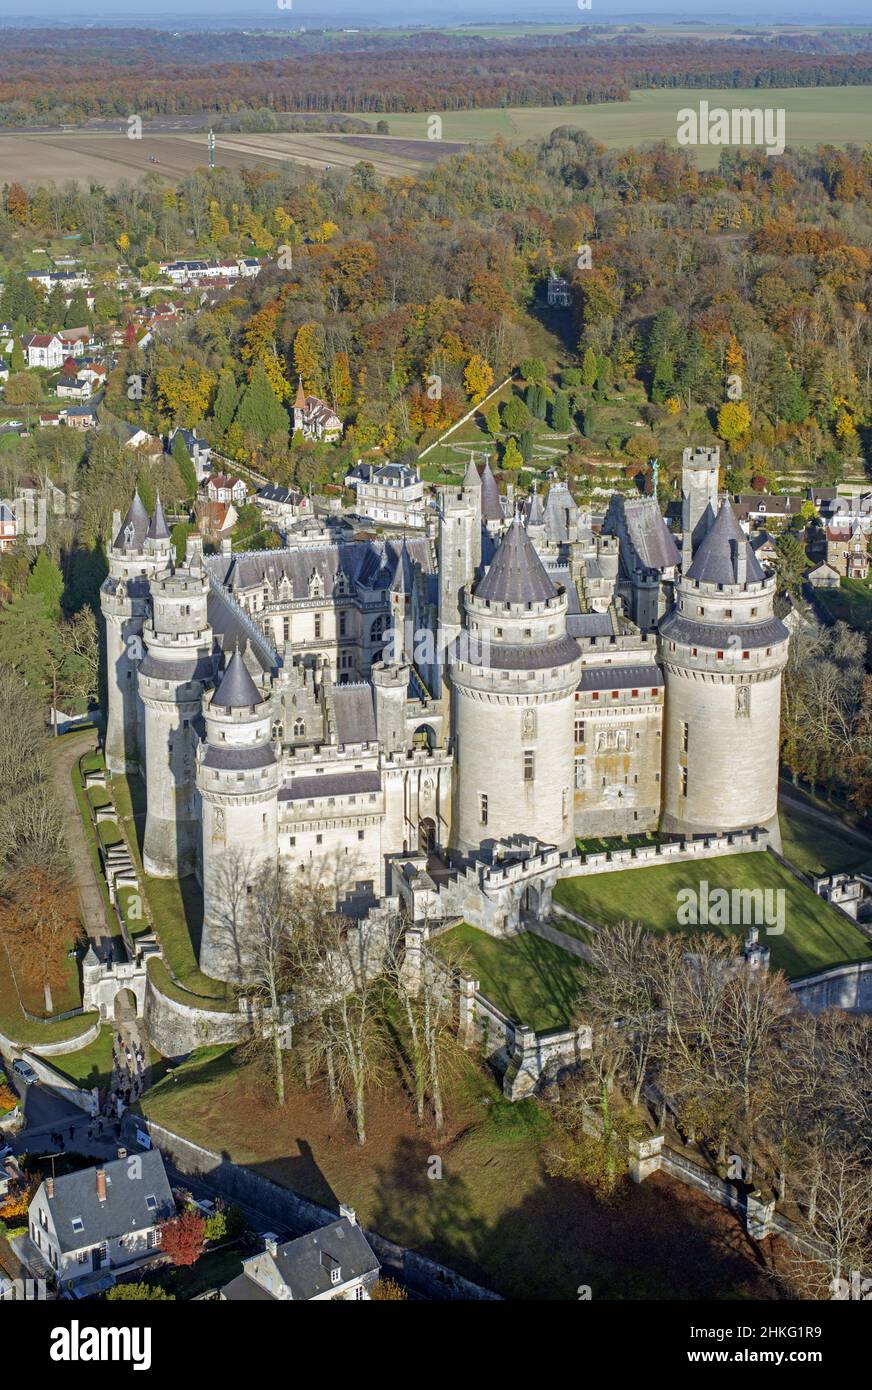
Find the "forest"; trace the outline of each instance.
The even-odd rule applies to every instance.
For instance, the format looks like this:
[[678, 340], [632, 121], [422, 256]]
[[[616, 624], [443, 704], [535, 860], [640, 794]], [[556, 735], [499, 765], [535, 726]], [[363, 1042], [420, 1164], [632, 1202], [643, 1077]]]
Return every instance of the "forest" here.
[[631, 34], [596, 40], [590, 28], [571, 34], [499, 39], [423, 32], [405, 36], [364, 33], [355, 36], [184, 34], [134, 31], [89, 29], [54, 31], [4, 29], [4, 61], [0, 77], [0, 125], [79, 123], [92, 118], [139, 114], [228, 113], [265, 106], [278, 112], [352, 112], [377, 114], [516, 106], [557, 106], [627, 100], [631, 89], [658, 87], [728, 88], [865, 84], [872, 82], [872, 52], [820, 35], [811, 44], [781, 45], [759, 38], [653, 40]]

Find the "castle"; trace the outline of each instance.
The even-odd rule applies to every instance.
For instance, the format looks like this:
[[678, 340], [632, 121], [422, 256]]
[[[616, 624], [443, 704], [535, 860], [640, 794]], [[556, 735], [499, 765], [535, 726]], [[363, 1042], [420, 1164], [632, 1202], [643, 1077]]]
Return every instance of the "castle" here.
[[211, 976], [244, 979], [246, 898], [258, 869], [277, 860], [329, 887], [345, 911], [355, 913], [390, 891], [390, 859], [419, 853], [460, 865], [493, 855], [511, 840], [568, 851], [578, 837], [655, 830], [690, 835], [766, 826], [776, 841], [780, 688], [789, 634], [774, 612], [775, 580], [761, 566], [719, 491], [718, 450], [687, 450], [684, 457], [681, 544], [676, 543], [654, 498], [613, 498], [598, 533], [561, 482], [514, 514], [489, 471], [470, 464], [460, 485], [437, 488], [434, 535], [346, 541], [302, 536], [284, 550], [204, 555], [200, 537], [189, 537], [184, 563], [176, 563], [159, 498], [151, 518], [136, 495], [124, 520], [117, 514], [102, 597], [109, 682], [106, 758], [110, 772], [141, 771], [147, 789], [144, 866], [155, 877], [199, 876], [205, 901], [199, 965]]

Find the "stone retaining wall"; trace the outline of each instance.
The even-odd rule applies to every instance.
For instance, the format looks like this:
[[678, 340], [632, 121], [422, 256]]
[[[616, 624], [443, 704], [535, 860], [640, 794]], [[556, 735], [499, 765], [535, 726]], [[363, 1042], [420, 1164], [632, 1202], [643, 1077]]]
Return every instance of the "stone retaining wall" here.
[[240, 1012], [211, 1010], [197, 1006], [193, 1001], [189, 1006], [161, 992], [149, 972], [145, 990], [144, 1025], [150, 1042], [164, 1057], [175, 1058], [185, 1056], [199, 1047], [238, 1042], [244, 1037], [248, 1028], [248, 1018]]
[[872, 1012], [872, 960], [828, 969], [826, 971], [792, 982], [791, 989], [805, 1008], [814, 1014], [835, 1006], [844, 1010], [866, 1013]]

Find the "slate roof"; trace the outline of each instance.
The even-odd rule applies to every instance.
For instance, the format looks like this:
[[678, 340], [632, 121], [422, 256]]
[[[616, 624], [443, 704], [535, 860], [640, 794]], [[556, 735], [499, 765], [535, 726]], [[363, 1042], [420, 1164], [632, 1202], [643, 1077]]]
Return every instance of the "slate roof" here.
[[607, 613], [590, 612], [574, 615], [570, 614], [567, 619], [567, 629], [574, 638], [592, 638], [600, 636], [611, 636], [613, 631], [611, 616]]
[[736, 565], [739, 545], [745, 545], [747, 558], [746, 573], [746, 584], [763, 582], [765, 575], [756, 555], [747, 542], [738, 524], [729, 501], [724, 500], [713, 524], [698, 548], [687, 573], [688, 578], [709, 584], [731, 586], [736, 584]]
[[218, 745], [208, 744], [203, 759], [203, 766], [212, 769], [224, 771], [237, 771], [256, 770], [271, 766], [276, 762], [275, 754], [272, 745], [266, 741], [244, 747], [229, 747], [222, 744]]
[[413, 578], [411, 560], [406, 544], [403, 542], [391, 582], [390, 587], [391, 592], [403, 594], [411, 594], [413, 586]]
[[480, 487], [482, 482], [472, 452], [469, 456], [462, 483], [462, 488], [475, 487]]
[[673, 537], [667, 527], [656, 499], [649, 497], [625, 500], [624, 513], [629, 538], [643, 565], [652, 569], [663, 569], [678, 565], [680, 561], [680, 553]]
[[274, 1254], [265, 1251], [244, 1261], [243, 1275], [221, 1289], [225, 1299], [234, 1299], [238, 1296], [248, 1299], [255, 1297], [247, 1288], [238, 1288], [240, 1278], [269, 1285], [268, 1280], [272, 1278], [277, 1298], [283, 1285], [294, 1301], [307, 1301], [335, 1290], [331, 1275], [333, 1268], [340, 1271], [339, 1287], [353, 1279], [378, 1274], [379, 1263], [364, 1234], [358, 1225], [344, 1217], [320, 1229], [277, 1246]]
[[482, 517], [483, 521], [502, 521], [504, 516], [498, 484], [488, 462], [486, 460], [481, 475], [482, 498], [481, 496]]
[[258, 489], [256, 496], [270, 502], [279, 504], [298, 505], [301, 495], [299, 491], [285, 486], [269, 485]]
[[[140, 1177], [135, 1181], [130, 1179], [129, 1159], [116, 1159], [103, 1165], [106, 1178], [106, 1201], [98, 1200], [95, 1166], [57, 1177], [54, 1183], [54, 1196], [45, 1200], [52, 1217], [60, 1251], [70, 1252], [116, 1238], [128, 1232], [148, 1230], [157, 1223], [175, 1215], [175, 1206], [161, 1155], [157, 1148], [137, 1153]], [[73, 1230], [73, 1221], [82, 1221], [82, 1230]], [[155, 1197], [154, 1209], [145, 1203], [148, 1197]], [[39, 1190], [45, 1194], [45, 1182]]]
[[537, 670], [556, 667], [574, 662], [580, 658], [581, 652], [573, 637], [565, 635], [552, 641], [514, 644], [492, 642], [486, 648], [482, 643], [481, 660], [477, 659], [477, 646], [474, 638], [470, 639], [465, 660], [471, 665], [503, 670]]
[[213, 697], [212, 704], [222, 708], [237, 708], [256, 707], [264, 702], [264, 697], [255, 684], [237, 647], [231, 657]]
[[[332, 593], [338, 576], [342, 573], [351, 585], [358, 584], [365, 588], [387, 590], [394, 575], [401, 548], [399, 540], [372, 539], [320, 545], [300, 546], [279, 550], [239, 553], [230, 557], [217, 555], [204, 558], [207, 570], [226, 587], [244, 590], [262, 585], [265, 577], [289, 578], [293, 600], [308, 599], [310, 577], [314, 571], [322, 581], [326, 595]], [[410, 558], [417, 567], [428, 574], [433, 568], [430, 541], [425, 537], [407, 537], [405, 542]]]
[[[150, 522], [148, 514], [139, 496], [136, 490], [126, 516], [113, 543], [114, 548], [124, 552], [128, 550], [139, 551], [149, 529]], [[132, 536], [128, 544], [125, 534], [128, 527], [132, 527]]]
[[545, 513], [542, 499], [538, 492], [534, 490], [527, 502], [525, 510], [525, 524], [528, 528], [531, 526], [544, 526], [545, 520]]
[[660, 624], [661, 636], [680, 643], [718, 650], [729, 649], [731, 636], [740, 639], [736, 645], [742, 648], [754, 648], [777, 645], [787, 640], [789, 634], [783, 623], [777, 618], [772, 618], [756, 624], [726, 623], [722, 625], [697, 622], [680, 616], [675, 609], [663, 618]]
[[151, 520], [147, 534], [147, 539], [158, 540], [170, 540], [170, 532], [166, 521], [160, 497], [159, 491], [156, 496], [155, 510]]
[[381, 778], [379, 772], [375, 770], [317, 774], [313, 776], [293, 777], [279, 792], [279, 799], [297, 801], [349, 795], [364, 794], [381, 791]]
[[367, 683], [340, 684], [332, 687], [332, 695], [335, 717], [337, 743], [342, 744], [356, 744], [374, 742], [377, 738], [371, 686]]
[[546, 602], [556, 597], [557, 591], [538, 556], [520, 520], [517, 516], [506, 533], [487, 572], [475, 589], [476, 598], [489, 602], [522, 604]]
[[663, 673], [657, 665], [605, 665], [588, 667], [583, 670], [577, 688], [581, 691], [592, 691], [653, 688], [658, 688], [664, 685]]
[[579, 509], [566, 483], [556, 481], [549, 490], [544, 509], [545, 530], [549, 541], [555, 544], [568, 544], [570, 525], [577, 525]]

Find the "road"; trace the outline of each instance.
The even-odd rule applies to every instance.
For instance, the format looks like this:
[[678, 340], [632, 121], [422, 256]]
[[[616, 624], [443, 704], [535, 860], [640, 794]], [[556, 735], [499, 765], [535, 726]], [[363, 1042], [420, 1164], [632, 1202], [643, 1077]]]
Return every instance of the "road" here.
[[95, 731], [91, 730], [78, 734], [72, 734], [53, 740], [50, 750], [53, 776], [58, 796], [64, 810], [66, 839], [79, 898], [82, 919], [88, 935], [100, 954], [108, 945], [107, 925], [102, 894], [97, 879], [71, 778], [72, 766], [82, 754], [96, 747], [97, 739]]

